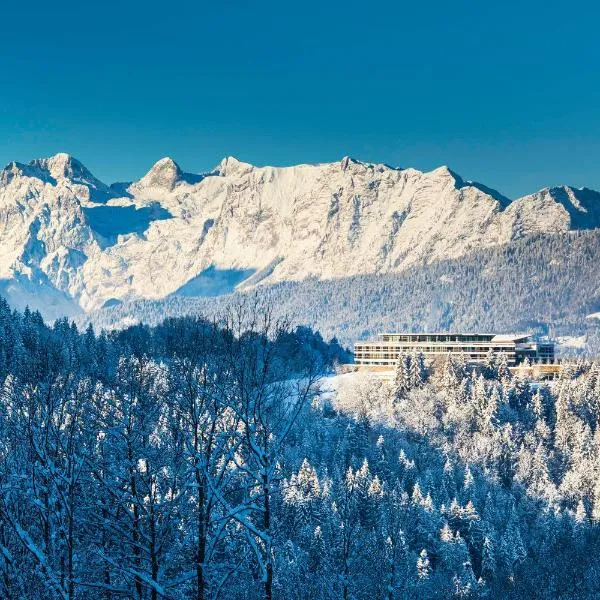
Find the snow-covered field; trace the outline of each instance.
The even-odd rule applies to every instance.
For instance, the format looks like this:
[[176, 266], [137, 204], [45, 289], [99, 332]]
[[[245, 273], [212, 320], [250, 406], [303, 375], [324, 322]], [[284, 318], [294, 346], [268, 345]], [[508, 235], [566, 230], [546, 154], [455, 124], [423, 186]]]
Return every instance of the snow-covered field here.
[[580, 336], [560, 336], [556, 338], [557, 344], [560, 352], [560, 349], [583, 350], [586, 345], [586, 338], [585, 334]]

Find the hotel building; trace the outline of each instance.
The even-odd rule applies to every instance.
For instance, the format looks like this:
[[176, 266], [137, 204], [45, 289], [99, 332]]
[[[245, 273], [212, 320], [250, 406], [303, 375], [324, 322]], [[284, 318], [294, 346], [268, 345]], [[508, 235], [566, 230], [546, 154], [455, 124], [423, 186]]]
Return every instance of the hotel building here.
[[428, 362], [432, 362], [436, 359], [444, 359], [450, 355], [462, 355], [470, 363], [483, 363], [490, 351], [494, 353], [505, 353], [509, 367], [514, 367], [528, 360], [533, 363], [550, 364], [554, 362], [554, 344], [550, 342], [536, 342], [528, 335], [468, 333], [469, 334], [443, 333], [384, 333], [375, 341], [359, 341], [354, 346], [354, 361], [356, 365], [385, 366], [392, 367], [396, 364], [399, 354], [422, 353]]

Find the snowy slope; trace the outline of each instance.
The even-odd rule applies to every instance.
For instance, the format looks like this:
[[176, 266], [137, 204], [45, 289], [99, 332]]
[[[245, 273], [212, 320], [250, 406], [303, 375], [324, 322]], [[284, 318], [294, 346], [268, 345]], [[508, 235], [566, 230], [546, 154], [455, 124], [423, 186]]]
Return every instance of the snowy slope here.
[[547, 189], [511, 202], [482, 184], [466, 182], [444, 166], [429, 172], [364, 163], [347, 157], [335, 163], [277, 168], [252, 166], [228, 156], [210, 174], [188, 175], [170, 158], [161, 159], [137, 182], [107, 186], [95, 178], [79, 161], [63, 153], [25, 165], [11, 162], [0, 174], [0, 284], [17, 280], [54, 286], [62, 298], [72, 299], [74, 307], [88, 310], [132, 298], [162, 298], [172, 294], [202, 294], [208, 288], [219, 293], [246, 286], [313, 277], [326, 279], [358, 274], [396, 272], [421, 262], [460, 257], [478, 248], [502, 244], [536, 233], [554, 233], [600, 226], [600, 193], [566, 187]]

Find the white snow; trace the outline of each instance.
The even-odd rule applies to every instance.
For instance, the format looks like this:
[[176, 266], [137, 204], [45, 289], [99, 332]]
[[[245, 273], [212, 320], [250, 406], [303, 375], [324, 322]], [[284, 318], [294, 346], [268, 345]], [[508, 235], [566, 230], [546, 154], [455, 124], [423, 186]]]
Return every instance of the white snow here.
[[556, 338], [557, 344], [565, 348], [577, 349], [581, 349], [585, 348], [586, 342], [586, 335], [580, 336], [560, 336]]

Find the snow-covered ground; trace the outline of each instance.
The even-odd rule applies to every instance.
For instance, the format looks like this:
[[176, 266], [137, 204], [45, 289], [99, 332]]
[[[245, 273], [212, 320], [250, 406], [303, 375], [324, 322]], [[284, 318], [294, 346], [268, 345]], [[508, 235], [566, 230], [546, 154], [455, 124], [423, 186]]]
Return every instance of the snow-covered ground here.
[[320, 383], [321, 391], [319, 399], [322, 405], [330, 404], [335, 410], [356, 417], [367, 414], [373, 422], [391, 425], [394, 421], [391, 396], [393, 389], [393, 383], [389, 376], [383, 377], [381, 373], [361, 372], [352, 372], [325, 377]]
[[573, 350], [581, 350], [585, 349], [586, 345], [586, 338], [585, 334], [580, 336], [560, 336], [556, 338], [556, 342], [558, 346], [559, 352], [561, 348]]

